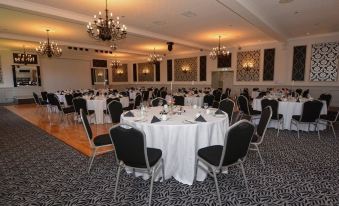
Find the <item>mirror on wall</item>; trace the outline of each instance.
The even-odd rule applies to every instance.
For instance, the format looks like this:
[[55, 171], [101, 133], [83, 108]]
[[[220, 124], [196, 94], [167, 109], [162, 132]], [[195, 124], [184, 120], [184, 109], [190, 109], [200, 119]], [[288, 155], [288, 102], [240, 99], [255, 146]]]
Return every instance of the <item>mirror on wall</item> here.
[[104, 68], [92, 68], [92, 84], [95, 85], [101, 85], [106, 83], [107, 85], [108, 79], [108, 69]]
[[14, 85], [15, 87], [34, 86], [41, 86], [40, 79], [40, 73], [39, 66], [18, 65], [13, 65], [12, 67], [13, 71], [13, 75]]

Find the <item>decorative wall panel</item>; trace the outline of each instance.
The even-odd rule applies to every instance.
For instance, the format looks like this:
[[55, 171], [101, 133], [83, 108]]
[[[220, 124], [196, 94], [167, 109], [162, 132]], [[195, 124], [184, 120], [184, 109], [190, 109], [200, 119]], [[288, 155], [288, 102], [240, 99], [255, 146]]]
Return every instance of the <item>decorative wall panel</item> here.
[[304, 81], [305, 66], [306, 60], [306, 46], [295, 46], [294, 48], [293, 59], [292, 78], [293, 81]]
[[0, 58], [0, 83], [3, 83], [3, 77], [2, 68], [1, 59], [1, 55]]
[[160, 69], [160, 62], [156, 64], [155, 65], [155, 79], [156, 81], [160, 81], [161, 72]]
[[[194, 57], [190, 58], [174, 59], [174, 73], [175, 81], [197, 81], [197, 62], [198, 58], [196, 57]], [[184, 73], [183, 68], [187, 68], [190, 70]]]
[[217, 67], [220, 68], [229, 68], [231, 67], [232, 53], [229, 53], [229, 55], [223, 56], [218, 57], [217, 60]]
[[173, 61], [171, 60], [167, 60], [167, 81], [172, 81], [173, 80], [172, 75], [172, 69], [173, 71], [172, 67]]
[[123, 65], [117, 68], [112, 68], [112, 82], [128, 82], [128, 73], [127, 64], [121, 64]]
[[[146, 62], [147, 63], [139, 63], [138, 66], [138, 80], [139, 82], [146, 81], [154, 81], [154, 64]], [[148, 71], [148, 73], [145, 72]]]
[[[238, 52], [237, 55], [237, 81], [259, 81], [259, 77], [260, 57], [260, 50], [255, 50], [253, 51], [248, 51]], [[254, 66], [251, 68], [244, 68], [243, 65], [246, 64], [250, 64]]]
[[133, 66], [133, 81], [136, 82], [137, 82], [137, 64], [134, 63]]
[[200, 81], [206, 81], [207, 65], [207, 56], [200, 56]]
[[263, 80], [266, 81], [273, 81], [274, 79], [274, 71], [275, 53], [275, 49], [273, 48], [271, 49], [265, 49], [264, 52], [264, 58], [263, 75]]
[[323, 81], [332, 82], [337, 80], [338, 54], [339, 56], [339, 42], [329, 42], [327, 43], [313, 44], [312, 47], [311, 67], [310, 76], [310, 80], [313, 81]]

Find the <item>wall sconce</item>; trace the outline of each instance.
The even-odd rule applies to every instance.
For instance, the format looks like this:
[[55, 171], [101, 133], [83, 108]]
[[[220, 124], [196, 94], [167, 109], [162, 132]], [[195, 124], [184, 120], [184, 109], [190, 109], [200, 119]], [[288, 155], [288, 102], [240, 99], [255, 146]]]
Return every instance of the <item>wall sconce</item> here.
[[117, 75], [123, 75], [124, 71], [121, 69], [117, 69], [116, 72]]
[[244, 69], [248, 70], [253, 68], [254, 66], [252, 62], [245, 62], [243, 65], [243, 69]]
[[101, 73], [100, 71], [97, 75], [98, 77], [102, 77], [103, 75], [102, 71]]
[[147, 68], [145, 68], [142, 70], [142, 74], [145, 75], [149, 74], [150, 72], [151, 71]]
[[181, 69], [183, 73], [186, 73], [190, 71], [190, 67], [188, 66], [182, 66]]

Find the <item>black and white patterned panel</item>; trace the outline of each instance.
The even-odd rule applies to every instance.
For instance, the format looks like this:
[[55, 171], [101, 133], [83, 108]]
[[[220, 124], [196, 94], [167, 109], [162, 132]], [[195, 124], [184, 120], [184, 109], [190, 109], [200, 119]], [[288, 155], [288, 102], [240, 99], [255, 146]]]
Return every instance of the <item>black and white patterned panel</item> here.
[[313, 81], [323, 81], [332, 82], [337, 80], [338, 55], [339, 53], [339, 42], [327, 42], [329, 43], [325, 43], [313, 44], [312, 47], [311, 70], [310, 75], [310, 80]]
[[293, 52], [293, 61], [292, 76], [292, 80], [295, 81], [304, 81], [305, 72], [306, 54], [306, 46], [304, 45], [300, 46], [295, 46]]
[[[147, 62], [145, 63], [139, 63], [138, 66], [138, 81], [154, 81], [154, 64]], [[148, 70], [149, 72], [150, 73], [146, 73], [143, 71]]]
[[115, 82], [128, 82], [128, 73], [127, 64], [121, 64], [123, 65], [117, 68], [112, 68], [112, 81]]
[[[174, 73], [175, 81], [197, 81], [198, 59], [197, 57], [190, 57], [192, 58], [188, 58], [176, 59], [174, 61]], [[182, 68], [184, 67], [188, 67], [189, 69], [189, 71], [187, 72], [183, 72]]]
[[[259, 77], [260, 57], [260, 50], [255, 50], [253, 51], [248, 51], [238, 52], [237, 55], [237, 81], [259, 81]], [[249, 63], [253, 65], [253, 67], [251, 68], [244, 68], [243, 65]]]
[[273, 81], [274, 79], [274, 71], [275, 53], [275, 49], [273, 48], [271, 49], [265, 49], [264, 52], [264, 58], [263, 75], [263, 80], [266, 81]]

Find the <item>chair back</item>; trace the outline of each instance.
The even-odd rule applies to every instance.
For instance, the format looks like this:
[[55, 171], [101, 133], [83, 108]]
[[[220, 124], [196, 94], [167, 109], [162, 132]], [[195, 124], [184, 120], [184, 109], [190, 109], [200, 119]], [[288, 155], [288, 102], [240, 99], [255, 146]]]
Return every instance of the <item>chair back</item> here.
[[272, 110], [271, 106], [266, 106], [262, 111], [259, 123], [256, 129], [256, 133], [259, 137], [259, 138], [256, 143], [258, 143], [260, 144], [263, 140], [265, 133], [267, 129], [267, 127], [271, 119], [272, 115]]
[[41, 105], [41, 103], [38, 96], [34, 91], [33, 94], [34, 100], [37, 105]]
[[214, 90], [213, 92], [214, 100], [219, 102], [221, 97], [221, 93], [219, 89], [218, 90]]
[[213, 106], [214, 99], [214, 95], [213, 95], [208, 94], [204, 96], [203, 101], [204, 103], [208, 103], [208, 106]]
[[278, 111], [279, 105], [279, 101], [274, 99], [269, 99], [265, 98], [261, 100], [261, 106], [262, 110], [267, 107], [270, 106], [272, 110], [272, 118], [276, 120], [279, 119], [279, 115]]
[[47, 96], [47, 92], [46, 91], [42, 91], [41, 94], [42, 98], [44, 101], [48, 101]]
[[66, 102], [68, 106], [72, 106], [73, 104], [73, 95], [71, 94], [65, 94], [65, 96]]
[[165, 99], [167, 94], [167, 92], [165, 91], [161, 91], [160, 96], [161, 98]]
[[173, 96], [173, 97], [175, 101], [175, 105], [185, 106], [184, 105], [185, 101], [184, 96]]
[[235, 105], [235, 103], [230, 99], [226, 98], [226, 99], [220, 101], [219, 105], [219, 109], [227, 113], [228, 115], [229, 121], [229, 125], [233, 124], [232, 123], [232, 118]]
[[[159, 106], [163, 106], [163, 105], [167, 104], [167, 101], [164, 99], [160, 97], [156, 98], [151, 101], [151, 106], [154, 107]], [[160, 105], [159, 104], [162, 100], [162, 104]]]
[[321, 111], [323, 106], [323, 102], [322, 102], [318, 100], [311, 100], [313, 101], [308, 101], [303, 103], [303, 107], [302, 114], [300, 120], [302, 122], [314, 122], [318, 119], [319, 119]]
[[107, 106], [107, 109], [109, 112], [112, 122], [113, 123], [119, 123], [120, 121], [121, 114], [123, 113], [123, 109], [122, 104], [118, 101], [113, 101], [115, 100], [111, 101]]
[[93, 147], [93, 145], [92, 141], [93, 135], [89, 122], [87, 118], [87, 114], [81, 107], [80, 112], [80, 114], [81, 120], [83, 124], [87, 137], [90, 143], [90, 146]]
[[127, 166], [135, 167], [139, 167], [146, 166], [149, 170], [149, 164], [147, 154], [145, 135], [143, 132], [137, 129], [132, 126], [125, 124], [119, 124], [112, 127], [109, 133], [115, 149], [115, 153], [117, 158], [119, 162], [121, 161]]
[[238, 105], [240, 112], [241, 110], [244, 114], [249, 115], [250, 115], [249, 107], [248, 104], [248, 100], [245, 96], [241, 95], [237, 98], [237, 101]]
[[81, 97], [76, 97], [78, 98], [73, 98], [73, 105], [75, 110], [78, 115], [80, 115], [80, 108], [81, 110], [82, 108], [86, 115], [88, 114], [87, 103], [85, 99]]
[[143, 101], [148, 101], [149, 97], [149, 91], [147, 90], [142, 92], [142, 97]]
[[319, 100], [323, 100], [326, 101], [326, 102], [327, 107], [328, 109], [331, 102], [332, 96], [333, 95], [324, 93], [320, 95]]
[[137, 94], [136, 99], [135, 97], [134, 108], [132, 109], [136, 109], [139, 105], [140, 106], [142, 98], [140, 94]]
[[300, 96], [302, 93], [302, 89], [298, 88], [300, 89], [296, 89], [296, 93]]
[[61, 105], [57, 96], [53, 93], [48, 93], [47, 95], [48, 101], [50, 105], [58, 107], [59, 112], [60, 111], [62, 110]]
[[[73, 98], [82, 97], [82, 94], [79, 92], [77, 92], [73, 94]], [[93, 93], [94, 95], [94, 90]]]
[[309, 93], [309, 89], [305, 90], [302, 94], [302, 97], [305, 98], [307, 98]]
[[227, 133], [225, 138], [221, 161], [220, 160], [219, 168], [220, 168], [230, 162], [236, 162], [239, 160], [243, 161], [247, 154], [248, 148], [255, 130], [255, 126], [250, 122], [247, 120], [240, 120], [230, 127]]

